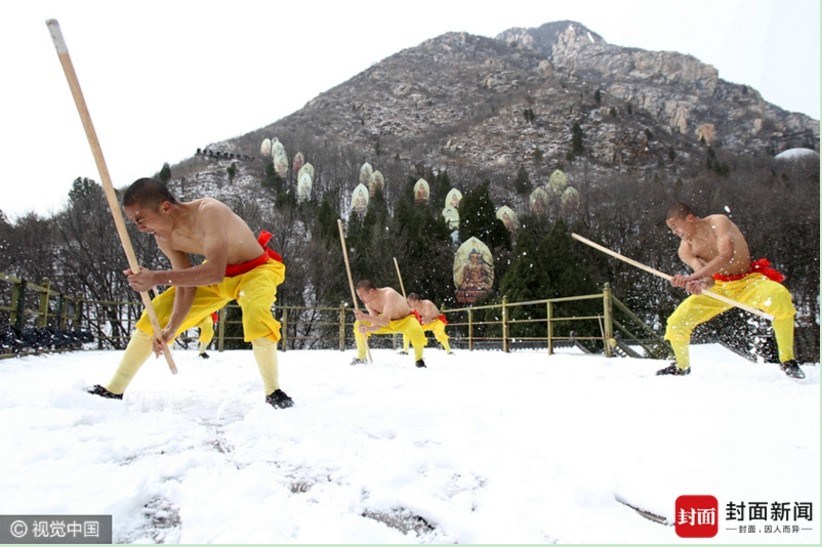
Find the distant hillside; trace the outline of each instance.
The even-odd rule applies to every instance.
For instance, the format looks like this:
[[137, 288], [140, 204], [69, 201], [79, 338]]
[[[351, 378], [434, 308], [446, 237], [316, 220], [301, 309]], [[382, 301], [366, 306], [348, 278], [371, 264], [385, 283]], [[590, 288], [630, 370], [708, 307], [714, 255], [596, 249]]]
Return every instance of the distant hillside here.
[[[447, 33], [395, 54], [309, 101], [301, 110], [246, 134], [207, 146], [225, 157], [194, 156], [174, 166], [174, 178], [225, 191], [239, 191], [225, 184], [227, 167], [236, 161], [238, 184], [256, 188], [264, 178], [267, 159], [260, 156], [260, 143], [267, 137], [280, 139], [290, 159], [299, 151], [317, 167], [319, 180], [315, 192], [335, 191], [344, 200], [356, 184], [358, 167], [367, 160], [386, 175], [387, 196], [403, 188], [407, 177], [417, 177], [425, 169], [460, 174], [469, 186], [483, 179], [491, 180], [494, 194], [522, 207], [525, 203], [506, 192], [521, 168], [535, 185], [544, 183], [553, 170], [562, 168], [572, 180], [584, 178], [587, 184], [606, 183], [617, 174], [673, 181], [687, 179], [704, 167], [708, 153], [729, 164], [747, 157], [769, 157], [785, 149], [800, 146], [818, 150], [819, 122], [801, 114], [787, 112], [763, 100], [753, 87], [721, 81], [715, 68], [689, 56], [673, 52], [653, 52], [610, 44], [577, 22], [561, 21], [529, 29], [509, 29], [493, 39], [461, 33]], [[255, 157], [254, 161], [227, 158], [228, 154]], [[289, 173], [290, 183], [296, 183], [296, 173]]]

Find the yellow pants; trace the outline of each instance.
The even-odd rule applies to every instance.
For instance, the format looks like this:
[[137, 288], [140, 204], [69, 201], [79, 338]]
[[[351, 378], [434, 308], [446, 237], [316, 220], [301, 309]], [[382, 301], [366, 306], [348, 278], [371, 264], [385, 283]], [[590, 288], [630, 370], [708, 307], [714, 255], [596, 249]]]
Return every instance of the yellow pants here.
[[[191, 307], [186, 317], [176, 332], [175, 337], [181, 333], [198, 325], [203, 319], [224, 306], [235, 299], [242, 310], [242, 317], [244, 340], [248, 342], [264, 337], [276, 343], [280, 338], [280, 323], [272, 316], [271, 308], [276, 299], [277, 286], [285, 279], [285, 264], [272, 260], [244, 274], [225, 278], [218, 284], [197, 287]], [[161, 327], [166, 325], [171, 314], [173, 306], [175, 287], [170, 288], [152, 300]], [[150, 335], [154, 333], [145, 311], [137, 323], [136, 328]]]
[[[235, 299], [242, 310], [244, 340], [252, 344], [253, 353], [262, 377], [267, 395], [278, 388], [276, 345], [280, 338], [280, 324], [272, 315], [271, 308], [276, 299], [277, 286], [285, 279], [285, 264], [270, 260], [264, 264], [238, 276], [225, 278], [218, 284], [197, 287], [191, 308], [177, 331], [175, 336], [197, 325], [205, 318], [211, 321], [210, 315]], [[145, 310], [136, 325], [136, 329], [112, 379], [105, 387], [113, 393], [123, 393], [139, 369], [152, 353], [153, 330]], [[152, 300], [161, 328], [167, 324], [173, 308], [175, 288], [172, 287]]]
[[401, 334], [409, 339], [414, 348], [415, 360], [421, 360], [423, 356], [423, 349], [427, 342], [426, 337], [419, 322], [413, 314], [406, 317], [391, 321], [388, 325], [372, 332], [366, 333], [362, 333], [359, 329], [361, 322], [355, 320], [354, 327], [354, 332], [358, 355], [359, 359], [365, 360], [367, 351], [367, 339], [370, 335], [377, 334]]
[[212, 315], [209, 314], [200, 321], [196, 326], [199, 330], [199, 335], [198, 339], [199, 345], [199, 352], [203, 353], [213, 339], [214, 335], [214, 327]]
[[[445, 331], [446, 324], [438, 318], [430, 322], [422, 325], [423, 332], [432, 332], [437, 340], [446, 352], [450, 352], [449, 339]], [[407, 353], [410, 343], [408, 337], [403, 334], [403, 348]]]
[[[723, 282], [718, 280], [710, 291], [761, 310], [774, 316], [773, 327], [778, 348], [780, 363], [794, 358], [794, 318], [796, 311], [793, 305], [790, 292], [781, 284], [771, 280], [759, 273], [753, 273], [740, 280]], [[668, 319], [666, 331], [664, 338], [670, 342], [676, 356], [677, 366], [681, 368], [689, 368], [689, 356], [688, 347], [693, 329], [733, 306], [705, 295], [691, 295], [680, 304]]]

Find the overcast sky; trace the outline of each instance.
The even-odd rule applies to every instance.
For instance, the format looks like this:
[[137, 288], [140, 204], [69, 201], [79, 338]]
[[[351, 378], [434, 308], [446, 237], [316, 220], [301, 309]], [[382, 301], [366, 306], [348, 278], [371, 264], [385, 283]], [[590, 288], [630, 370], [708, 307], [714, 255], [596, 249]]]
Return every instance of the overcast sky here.
[[45, 22], [50, 17], [59, 21], [114, 184], [118, 188], [192, 155], [197, 148], [260, 128], [302, 108], [308, 101], [394, 53], [451, 30], [492, 37], [511, 27], [535, 27], [558, 20], [576, 20], [614, 45], [687, 53], [717, 68], [721, 79], [751, 86], [777, 106], [819, 119], [820, 0], [582, 0], [428, 1], [396, 2], [353, 0], [338, 2], [304, 0], [297, 2], [246, 0], [225, 1], [149, 0], [128, 3], [93, 0], [14, 0], [0, 3], [0, 93], [0, 145], [4, 163], [0, 209], [12, 220], [31, 210], [47, 216], [64, 206], [72, 181], [79, 176], [101, 180]]

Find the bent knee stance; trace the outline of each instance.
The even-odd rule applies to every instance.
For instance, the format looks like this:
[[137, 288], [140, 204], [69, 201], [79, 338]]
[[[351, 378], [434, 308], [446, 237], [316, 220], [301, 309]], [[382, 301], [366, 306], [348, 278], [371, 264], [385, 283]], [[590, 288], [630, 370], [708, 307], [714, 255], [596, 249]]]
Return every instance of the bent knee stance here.
[[682, 302], [668, 318], [664, 339], [674, 342], [684, 342], [690, 340], [691, 334], [696, 327], [730, 308], [728, 304], [704, 295], [691, 295]]

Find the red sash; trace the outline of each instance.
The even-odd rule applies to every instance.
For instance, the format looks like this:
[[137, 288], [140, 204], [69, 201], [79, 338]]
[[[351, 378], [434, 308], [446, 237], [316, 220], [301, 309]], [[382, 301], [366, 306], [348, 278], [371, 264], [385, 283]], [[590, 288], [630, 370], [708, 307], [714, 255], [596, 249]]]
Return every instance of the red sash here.
[[[416, 316], [418, 320], [421, 324], [425, 324], [421, 316], [416, 310], [412, 310], [412, 314]], [[435, 320], [439, 319], [441, 321], [446, 325], [448, 324], [447, 320], [444, 314], [440, 314], [437, 318], [433, 319]]]
[[261, 230], [257, 240], [259, 244], [263, 247], [264, 251], [261, 255], [251, 260], [237, 264], [229, 264], [226, 266], [225, 277], [234, 277], [248, 272], [259, 266], [268, 262], [269, 258], [282, 263], [282, 257], [277, 253], [266, 246], [273, 235], [265, 230]]
[[712, 276], [714, 280], [721, 281], [734, 281], [742, 279], [753, 273], [760, 273], [772, 280], [780, 283], [786, 278], [783, 274], [771, 267], [771, 264], [769, 260], [765, 258], [761, 258], [751, 263], [751, 267], [747, 273], [731, 275], [725, 275], [717, 273]]

